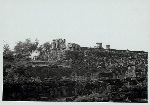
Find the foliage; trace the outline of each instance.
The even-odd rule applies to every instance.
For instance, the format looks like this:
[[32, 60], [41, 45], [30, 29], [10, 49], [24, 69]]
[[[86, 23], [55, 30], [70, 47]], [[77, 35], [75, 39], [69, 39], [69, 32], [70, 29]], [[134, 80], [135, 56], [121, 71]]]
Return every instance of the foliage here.
[[50, 51], [51, 47], [51, 44], [49, 42], [45, 42], [43, 45], [43, 49], [46, 51]]
[[38, 46], [39, 43], [37, 39], [36, 38], [35, 42], [31, 42], [31, 41], [29, 38], [24, 41], [25, 42], [19, 41], [14, 48], [14, 51], [16, 55], [16, 58], [20, 59], [19, 60], [25, 57], [26, 59], [26, 55], [27, 56], [31, 55], [29, 54], [33, 52], [32, 51], [36, 50]]
[[26, 39], [25, 42], [23, 42], [19, 41], [14, 48], [15, 53], [20, 54], [26, 54], [30, 53], [35, 50], [36, 50], [37, 47], [39, 43], [37, 39], [35, 42], [31, 42], [31, 40], [30, 39]]
[[14, 58], [13, 53], [10, 49], [9, 45], [7, 44], [6, 43], [3, 47], [3, 57], [4, 59], [13, 60]]

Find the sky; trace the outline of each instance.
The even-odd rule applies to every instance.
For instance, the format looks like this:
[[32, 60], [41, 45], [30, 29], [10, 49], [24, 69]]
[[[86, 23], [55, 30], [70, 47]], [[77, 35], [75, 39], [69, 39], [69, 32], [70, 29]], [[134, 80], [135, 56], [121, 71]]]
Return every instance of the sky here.
[[42, 44], [49, 41], [50, 42], [54, 39], [61, 38], [66, 39], [67, 43], [71, 42], [76, 43], [82, 46], [90, 47], [94, 47], [98, 42], [103, 44], [103, 48], [107, 48], [105, 47], [108, 43], [112, 49], [124, 49], [144, 51], [148, 51], [148, 45], [150, 42], [150, 0], [0, 0], [0, 32], [1, 40], [3, 44], [8, 43], [11, 49], [15, 46], [16, 42], [21, 41], [25, 41], [26, 38], [30, 38], [33, 42], [37, 38], [40, 44]]

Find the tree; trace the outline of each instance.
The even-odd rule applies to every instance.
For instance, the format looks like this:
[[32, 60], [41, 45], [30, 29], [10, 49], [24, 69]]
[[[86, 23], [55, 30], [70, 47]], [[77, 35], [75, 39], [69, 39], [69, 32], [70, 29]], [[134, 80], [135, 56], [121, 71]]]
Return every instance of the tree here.
[[43, 44], [43, 47], [45, 51], [50, 51], [51, 47], [51, 44], [48, 42], [47, 42]]
[[8, 44], [5, 44], [3, 47], [3, 54], [7, 54], [10, 50], [10, 48]]
[[51, 50], [51, 44], [48, 42], [46, 42], [38, 48], [38, 51], [40, 51], [41, 59], [43, 60], [47, 60]]
[[17, 56], [18, 55], [19, 55], [19, 59], [25, 56], [29, 56], [31, 52], [37, 49], [39, 43], [37, 39], [36, 38], [35, 42], [31, 42], [31, 41], [29, 38], [24, 41], [25, 42], [19, 41], [14, 48], [14, 50]]
[[14, 56], [13, 58], [13, 53], [10, 49], [9, 45], [7, 44], [6, 43], [3, 47], [3, 58], [6, 59], [13, 60]]
[[24, 54], [28, 54], [37, 49], [37, 47], [39, 43], [37, 40], [33, 43], [33, 41], [32, 43], [30, 39], [26, 39], [25, 42], [23, 42], [19, 41], [14, 48], [15, 52], [18, 53]]

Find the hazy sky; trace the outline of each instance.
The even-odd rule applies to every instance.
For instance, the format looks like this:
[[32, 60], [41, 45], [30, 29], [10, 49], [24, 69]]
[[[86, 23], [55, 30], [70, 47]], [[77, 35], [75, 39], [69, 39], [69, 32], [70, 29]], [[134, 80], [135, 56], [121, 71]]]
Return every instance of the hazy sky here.
[[148, 50], [148, 44], [150, 40], [150, 0], [0, 0], [0, 34], [2, 41], [8, 42], [12, 49], [17, 41], [23, 41], [27, 38], [31, 38], [32, 42], [37, 38], [41, 44], [45, 42], [50, 41], [57, 38], [64, 38], [68, 42], [74, 42], [79, 44], [82, 46], [95, 46], [95, 42], [99, 42], [103, 43], [104, 49], [106, 44], [110, 44], [113, 49], [143, 50], [146, 51]]

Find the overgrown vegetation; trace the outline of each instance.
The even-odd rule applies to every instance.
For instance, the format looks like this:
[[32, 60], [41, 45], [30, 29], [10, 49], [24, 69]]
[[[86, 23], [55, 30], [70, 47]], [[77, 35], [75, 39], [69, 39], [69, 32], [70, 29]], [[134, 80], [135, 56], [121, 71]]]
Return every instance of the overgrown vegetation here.
[[[139, 101], [135, 99], [146, 99], [145, 101], [141, 100], [138, 102], [147, 102], [147, 85], [148, 57], [148, 53], [144, 52], [128, 52], [108, 51], [90, 48], [86, 50], [76, 51], [66, 51], [62, 53], [62, 51], [51, 51], [51, 45], [48, 41], [42, 45], [37, 45], [40, 43], [36, 39], [34, 43], [29, 39], [27, 39], [23, 42], [18, 42], [14, 48], [14, 51], [11, 51], [8, 44], [4, 45], [3, 56], [3, 81], [4, 85], [3, 92], [3, 100], [34, 100], [57, 101], [78, 101], [83, 102], [90, 101], [100, 101], [135, 102]], [[40, 57], [36, 60], [40, 62], [32, 61], [28, 56], [36, 49], [40, 52]], [[130, 76], [127, 74], [132, 70], [134, 70], [136, 74], [136, 77]], [[49, 56], [51, 56], [51, 60], [55, 61], [55, 63], [49, 63]], [[43, 63], [48, 62], [47, 65]], [[58, 54], [52, 54], [56, 52]]]

